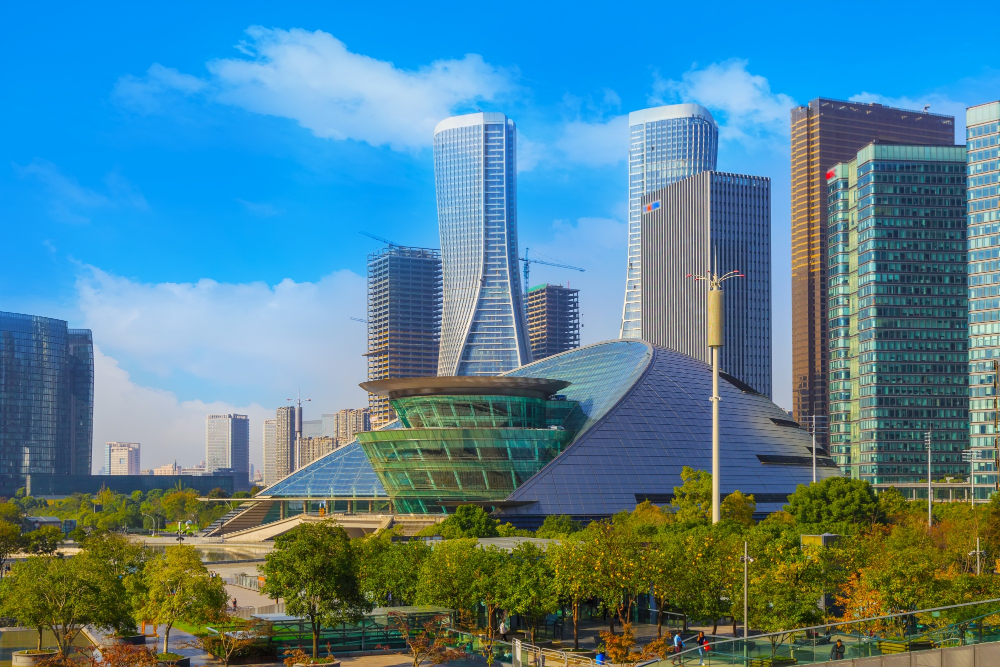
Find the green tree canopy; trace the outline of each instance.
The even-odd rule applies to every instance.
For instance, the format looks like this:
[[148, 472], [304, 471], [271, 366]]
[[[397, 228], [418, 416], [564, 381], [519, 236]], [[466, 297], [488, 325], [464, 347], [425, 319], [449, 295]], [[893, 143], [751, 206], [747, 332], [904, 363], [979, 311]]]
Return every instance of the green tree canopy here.
[[677, 522], [683, 523], [696, 522], [707, 522], [711, 519], [712, 503], [712, 481], [711, 474], [705, 471], [698, 471], [684, 465], [681, 472], [682, 485], [674, 488], [674, 497], [671, 504]]
[[535, 635], [538, 622], [558, 608], [558, 594], [553, 582], [553, 571], [544, 551], [536, 543], [525, 541], [516, 546], [498, 569], [495, 577], [500, 581], [501, 605], [508, 610], [522, 617], [527, 623], [531, 643], [535, 644]]
[[367, 600], [377, 606], [403, 606], [413, 604], [416, 598], [419, 575], [424, 562], [430, 553], [430, 549], [423, 541], [415, 540], [400, 542], [392, 542], [393, 532], [383, 531], [353, 542], [359, 567], [360, 586]]
[[479, 601], [476, 596], [474, 566], [478, 544], [474, 538], [448, 540], [436, 545], [424, 562], [420, 574], [417, 593], [418, 604], [440, 605], [457, 611], [460, 616], [459, 621], [468, 624]]
[[13, 555], [21, 551], [24, 545], [24, 542], [20, 526], [5, 520], [0, 519], [0, 578], [2, 578], [6, 561]]
[[199, 624], [215, 619], [224, 609], [228, 596], [222, 579], [211, 575], [203, 564], [197, 551], [193, 546], [166, 547], [164, 556], [150, 560], [145, 566], [144, 581], [144, 600], [139, 612], [142, 618], [165, 626], [163, 652], [169, 652], [169, 631], [177, 620], [182, 620]]
[[456, 508], [455, 512], [443, 521], [420, 532], [422, 536], [439, 535], [447, 539], [493, 537], [498, 537], [498, 521], [489, 516], [487, 512], [480, 507], [471, 505], [463, 505]]
[[583, 527], [567, 515], [547, 515], [541, 526], [536, 532], [536, 536], [540, 538], [552, 538], [568, 536], [580, 531]]
[[371, 610], [372, 605], [363, 594], [358, 575], [358, 566], [349, 536], [344, 529], [325, 520], [320, 523], [305, 523], [276, 538], [274, 548], [266, 557], [263, 572], [266, 577], [263, 592], [275, 599], [284, 598], [286, 614], [307, 617], [312, 628], [313, 659], [318, 657], [319, 632], [323, 625], [355, 624], [361, 621], [365, 612]]
[[799, 524], [814, 524], [836, 529], [837, 524], [871, 524], [881, 519], [879, 503], [870, 484], [866, 481], [841, 477], [832, 477], [815, 484], [798, 485], [795, 492], [789, 498], [789, 504], [784, 508]]

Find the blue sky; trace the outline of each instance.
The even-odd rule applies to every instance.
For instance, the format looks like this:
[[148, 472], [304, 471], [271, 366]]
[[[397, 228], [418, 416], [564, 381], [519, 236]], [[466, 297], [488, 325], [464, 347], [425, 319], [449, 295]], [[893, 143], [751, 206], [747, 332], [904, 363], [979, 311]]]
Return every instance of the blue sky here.
[[962, 116], [965, 106], [1000, 98], [1000, 53], [994, 41], [965, 38], [964, 16], [921, 3], [871, 5], [849, 19], [825, 5], [741, 3], [506, 3], [501, 7], [461, 3], [252, 3], [198, 3], [5, 4], [0, 11], [8, 30], [3, 41], [0, 159], [0, 309], [59, 317], [94, 331], [98, 354], [95, 441], [134, 440], [144, 443], [143, 466], [203, 459], [205, 413], [236, 410], [252, 414], [253, 462], [260, 465], [260, 421], [299, 389], [312, 400], [305, 416], [363, 404], [364, 330], [349, 317], [364, 315], [364, 257], [379, 245], [357, 233], [364, 229], [405, 244], [438, 246], [430, 144], [433, 125], [447, 115], [483, 109], [507, 112], [519, 128], [519, 231], [521, 247], [588, 269], [585, 274], [535, 267], [531, 282], [567, 282], [581, 290], [584, 343], [616, 336], [624, 284], [627, 144], [624, 117], [630, 110], [685, 100], [709, 106], [721, 126], [720, 169], [773, 178], [772, 223], [775, 401], [790, 406], [788, 109], [819, 95], [921, 108]]

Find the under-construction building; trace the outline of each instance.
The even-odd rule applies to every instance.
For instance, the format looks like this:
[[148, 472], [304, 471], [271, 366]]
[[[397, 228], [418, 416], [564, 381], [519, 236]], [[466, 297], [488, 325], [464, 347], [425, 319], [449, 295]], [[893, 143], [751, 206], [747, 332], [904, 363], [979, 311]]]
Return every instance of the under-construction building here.
[[536, 361], [580, 346], [580, 334], [578, 289], [546, 284], [529, 289], [527, 303], [527, 316], [532, 359]]
[[[367, 273], [368, 373], [369, 380], [415, 377], [437, 376], [442, 307], [442, 272], [440, 250], [390, 245], [368, 256]], [[396, 418], [387, 398], [369, 394], [370, 428], [375, 429]]]

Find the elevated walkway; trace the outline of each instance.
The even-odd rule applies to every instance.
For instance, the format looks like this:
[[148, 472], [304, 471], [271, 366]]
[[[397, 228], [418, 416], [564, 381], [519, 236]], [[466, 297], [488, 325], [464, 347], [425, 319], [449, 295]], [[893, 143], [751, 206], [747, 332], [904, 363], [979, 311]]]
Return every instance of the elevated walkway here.
[[297, 526], [306, 523], [315, 523], [331, 520], [336, 524], [344, 528], [351, 538], [362, 537], [367, 534], [388, 528], [393, 525], [393, 517], [389, 515], [327, 515], [299, 514], [288, 518], [262, 525], [258, 524], [246, 529], [223, 533], [225, 539], [234, 541], [247, 542], [256, 542], [270, 540], [293, 529]]

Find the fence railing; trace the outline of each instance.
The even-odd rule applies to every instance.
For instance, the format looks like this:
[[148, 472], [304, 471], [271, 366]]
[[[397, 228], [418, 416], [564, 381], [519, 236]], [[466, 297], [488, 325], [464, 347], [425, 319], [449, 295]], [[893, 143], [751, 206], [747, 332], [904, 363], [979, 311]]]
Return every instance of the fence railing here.
[[495, 639], [491, 640], [487, 636], [449, 628], [449, 644], [462, 649], [467, 653], [484, 657], [491, 652], [496, 663], [509, 663], [514, 667], [594, 667], [594, 660], [588, 656], [550, 648], [534, 646], [518, 639], [508, 642]]
[[685, 649], [662, 660], [651, 661], [645, 665], [660, 667], [679, 664], [744, 665], [748, 667], [771, 667], [823, 663], [833, 660], [866, 658], [955, 646], [963, 646], [1000, 641], [1000, 598], [989, 600], [904, 612], [881, 616], [807, 627], [728, 640], [709, 640], [707, 647], [692, 646], [694, 639], [687, 639]]
[[229, 576], [224, 578], [225, 584], [235, 586], [259, 592], [260, 590], [260, 578], [256, 575], [251, 575], [244, 573], [240, 573], [238, 574]]

